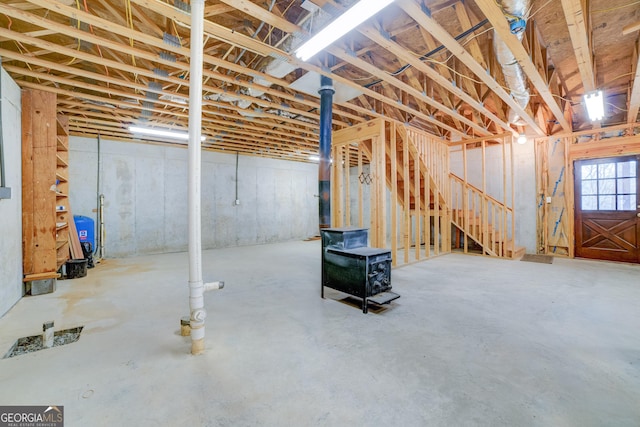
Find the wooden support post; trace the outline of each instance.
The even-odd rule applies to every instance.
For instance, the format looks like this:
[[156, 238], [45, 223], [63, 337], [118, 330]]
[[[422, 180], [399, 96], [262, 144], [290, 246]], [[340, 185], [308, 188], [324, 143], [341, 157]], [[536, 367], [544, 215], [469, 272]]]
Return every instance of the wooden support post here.
[[420, 259], [420, 246], [421, 240], [420, 225], [421, 217], [420, 196], [421, 192], [420, 183], [421, 177], [420, 160], [418, 154], [414, 158], [414, 227], [415, 249], [416, 261]]
[[363, 187], [364, 183], [362, 178], [363, 168], [363, 156], [362, 141], [358, 145], [357, 159], [358, 187], [358, 227], [364, 227], [363, 214]]
[[378, 224], [377, 228], [378, 238], [378, 247], [383, 248], [387, 247], [386, 241], [387, 239], [387, 220], [386, 199], [387, 199], [386, 186], [386, 122], [382, 119], [380, 122], [380, 135], [377, 142], [377, 154], [376, 189], [378, 193], [377, 204], [378, 202]]
[[390, 147], [390, 155], [391, 163], [390, 167], [391, 177], [391, 240], [392, 264], [394, 266], [398, 265], [397, 264], [398, 234], [397, 236], [398, 228], [397, 214], [398, 208], [398, 195], [397, 162], [397, 143], [396, 122], [391, 122]]
[[431, 202], [430, 174], [429, 171], [425, 177], [424, 188], [424, 202], [425, 206], [424, 219], [424, 226], [423, 230], [424, 234], [425, 250], [425, 257], [429, 259], [431, 251], [430, 247], [431, 233], [431, 227], [430, 223], [431, 217], [431, 210], [430, 206]]
[[463, 218], [463, 222], [462, 220], [464, 230], [463, 237], [464, 237], [463, 248], [463, 253], [468, 253], [468, 242], [467, 233], [471, 230], [469, 229], [470, 225], [469, 220], [470, 220], [469, 201], [469, 193], [467, 183], [467, 153], [466, 144], [462, 144], [463, 168], [463, 181], [462, 192], [463, 198], [462, 202]]
[[334, 201], [332, 208], [332, 212], [335, 212], [335, 217], [331, 224], [335, 227], [344, 227], [344, 213], [343, 209], [344, 203], [344, 170], [343, 161], [344, 145], [340, 145], [335, 148], [333, 157], [334, 161], [333, 163], [334, 167], [334, 176], [333, 180], [335, 183], [332, 193]]
[[411, 221], [410, 214], [410, 186], [409, 163], [409, 137], [405, 133], [405, 137], [402, 142], [403, 146], [403, 162], [402, 166], [403, 172], [404, 206], [403, 237], [404, 235], [404, 260], [405, 264], [409, 262], [410, 240], [410, 225]]
[[350, 174], [351, 168], [350, 162], [351, 152], [351, 145], [347, 144], [345, 147], [345, 162], [344, 166], [345, 172], [345, 226], [352, 226], [351, 215], [351, 172]]

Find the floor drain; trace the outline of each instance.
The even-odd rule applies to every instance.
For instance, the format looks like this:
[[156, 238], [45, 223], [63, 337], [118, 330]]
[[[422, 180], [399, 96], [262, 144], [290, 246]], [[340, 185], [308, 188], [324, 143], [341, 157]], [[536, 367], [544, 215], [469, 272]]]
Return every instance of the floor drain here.
[[[43, 334], [19, 338], [14, 344], [4, 358], [8, 358], [45, 349], [43, 345]], [[72, 343], [78, 341], [84, 326], [58, 331], [54, 333], [54, 347]]]

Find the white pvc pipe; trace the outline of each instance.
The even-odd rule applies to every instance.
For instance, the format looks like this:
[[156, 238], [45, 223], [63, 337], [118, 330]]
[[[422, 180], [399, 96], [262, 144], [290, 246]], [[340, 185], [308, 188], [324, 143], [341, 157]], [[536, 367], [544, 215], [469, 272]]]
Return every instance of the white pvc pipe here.
[[204, 0], [191, 0], [190, 58], [189, 123], [189, 134], [188, 151], [189, 155], [188, 192], [188, 222], [189, 244], [189, 291], [191, 339], [192, 343], [191, 351], [193, 355], [204, 353], [204, 343], [206, 311], [204, 307], [201, 250], [201, 130], [202, 104], [203, 44]]

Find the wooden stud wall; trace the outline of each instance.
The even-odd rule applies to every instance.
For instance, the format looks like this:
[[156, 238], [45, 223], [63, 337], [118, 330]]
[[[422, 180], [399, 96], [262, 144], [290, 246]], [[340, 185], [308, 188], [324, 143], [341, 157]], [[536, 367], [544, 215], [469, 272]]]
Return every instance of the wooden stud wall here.
[[[333, 137], [332, 226], [351, 225], [351, 216], [358, 217], [358, 226], [368, 226], [370, 230], [370, 245], [374, 247], [391, 247], [393, 264], [407, 263], [450, 251], [451, 243], [449, 232], [451, 217], [448, 205], [449, 192], [448, 175], [449, 160], [448, 147], [444, 141], [420, 131], [409, 129], [402, 123], [390, 120], [377, 119], [348, 129], [335, 132]], [[364, 224], [364, 207], [369, 204], [369, 224]], [[357, 194], [357, 199], [351, 203], [349, 194]], [[358, 180], [349, 179], [354, 169]], [[353, 182], [357, 183], [358, 189], [350, 187]], [[367, 174], [366, 165], [370, 168]]]

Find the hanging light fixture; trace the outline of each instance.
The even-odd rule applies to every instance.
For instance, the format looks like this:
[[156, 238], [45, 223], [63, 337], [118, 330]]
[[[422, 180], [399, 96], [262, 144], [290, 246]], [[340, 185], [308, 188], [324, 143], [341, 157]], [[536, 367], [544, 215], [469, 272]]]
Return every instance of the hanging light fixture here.
[[334, 42], [393, 2], [395, 0], [361, 0], [336, 19], [297, 49], [295, 53], [297, 57], [303, 61], [306, 61], [329, 45]]
[[527, 142], [527, 138], [526, 135], [522, 134], [519, 134], [516, 140], [518, 144], [522, 145], [526, 143]]
[[591, 121], [601, 121], [604, 117], [604, 101], [603, 92], [600, 90], [583, 95], [587, 112]]

